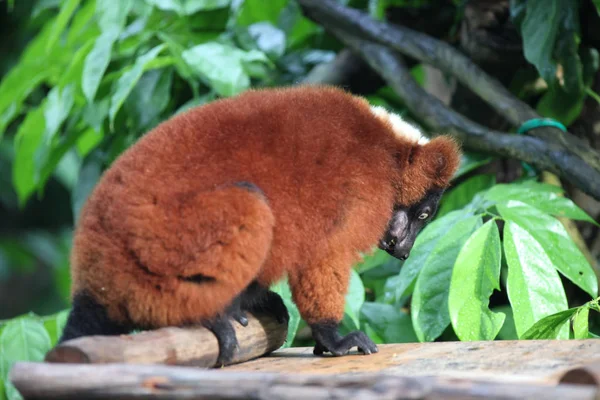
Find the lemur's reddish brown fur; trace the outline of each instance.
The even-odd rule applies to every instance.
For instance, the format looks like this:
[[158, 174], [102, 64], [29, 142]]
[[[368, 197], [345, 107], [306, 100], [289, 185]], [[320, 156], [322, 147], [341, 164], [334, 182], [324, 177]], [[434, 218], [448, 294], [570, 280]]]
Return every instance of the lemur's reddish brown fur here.
[[[417, 202], [431, 187], [446, 187], [459, 163], [458, 147], [452, 139], [441, 136], [422, 146], [397, 137], [383, 119], [375, 117], [367, 101], [330, 87], [298, 87], [285, 89], [252, 91], [187, 111], [159, 125], [130, 148], [106, 172], [85, 205], [76, 232], [72, 257], [73, 293], [85, 289], [107, 308], [110, 319], [153, 327], [184, 324], [208, 318], [223, 310], [253, 279], [266, 286], [288, 275], [293, 297], [304, 319], [309, 323], [325, 320], [341, 321], [351, 265], [358, 260], [359, 252], [368, 252], [382, 236], [395, 204], [408, 205]], [[204, 285], [180, 279], [200, 274], [216, 280]], [[240, 180], [254, 183], [265, 195], [233, 185]]]

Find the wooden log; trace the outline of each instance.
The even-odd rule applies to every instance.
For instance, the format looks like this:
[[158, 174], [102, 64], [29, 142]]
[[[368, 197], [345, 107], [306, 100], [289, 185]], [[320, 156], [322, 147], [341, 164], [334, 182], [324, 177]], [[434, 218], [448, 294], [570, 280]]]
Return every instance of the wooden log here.
[[41, 363], [22, 362], [14, 365], [10, 375], [11, 381], [26, 399], [102, 399], [106, 398], [133, 399], [284, 399], [308, 399], [313, 400], [337, 398], [350, 399], [538, 399], [550, 400], [554, 399], [591, 400], [596, 398], [597, 390], [594, 386], [568, 385], [551, 386], [519, 383], [493, 383], [462, 380], [447, 380], [431, 377], [412, 378], [380, 374], [317, 375], [238, 372], [223, 370], [204, 370], [193, 368], [155, 365], [151, 366], [116, 364], [105, 365], [61, 364], [52, 365]]
[[[52, 349], [46, 356], [46, 361], [54, 363], [115, 363], [189, 365], [208, 368], [215, 366], [219, 351], [217, 340], [213, 333], [203, 327], [196, 326], [184, 328], [171, 327], [129, 335], [113, 336], [88, 336], [67, 341]], [[287, 333], [287, 325], [279, 323], [269, 316], [255, 316], [248, 314], [248, 326], [244, 327], [237, 323], [233, 322], [239, 344], [239, 348], [231, 364], [247, 361], [269, 353], [279, 348], [284, 344]]]

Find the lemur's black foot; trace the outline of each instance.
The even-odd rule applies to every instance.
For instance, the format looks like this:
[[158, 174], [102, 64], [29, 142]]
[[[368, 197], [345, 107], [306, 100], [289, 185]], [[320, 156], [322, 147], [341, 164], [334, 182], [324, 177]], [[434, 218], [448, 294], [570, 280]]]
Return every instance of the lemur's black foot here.
[[276, 293], [269, 290], [266, 290], [264, 294], [259, 303], [255, 304], [252, 309], [255, 312], [269, 315], [273, 316], [279, 324], [287, 324], [289, 320], [289, 314], [287, 309], [281, 297]]
[[316, 355], [321, 355], [325, 352], [329, 352], [335, 356], [340, 356], [344, 355], [352, 348], [356, 346], [359, 352], [366, 355], [378, 352], [378, 348], [368, 336], [363, 331], [355, 331], [350, 333], [345, 336], [341, 336], [338, 331], [338, 327], [336, 323], [325, 322], [325, 323], [311, 324], [312, 334], [316, 342], [313, 352]]
[[227, 315], [244, 327], [248, 326], [248, 320], [246, 310], [242, 309], [241, 300], [240, 296], [237, 296], [229, 307], [227, 311]]
[[235, 354], [239, 349], [239, 345], [237, 339], [235, 331], [229, 319], [229, 315], [220, 315], [210, 320], [201, 323], [216, 336], [219, 346], [219, 355], [217, 359], [217, 367], [223, 366], [231, 363]]

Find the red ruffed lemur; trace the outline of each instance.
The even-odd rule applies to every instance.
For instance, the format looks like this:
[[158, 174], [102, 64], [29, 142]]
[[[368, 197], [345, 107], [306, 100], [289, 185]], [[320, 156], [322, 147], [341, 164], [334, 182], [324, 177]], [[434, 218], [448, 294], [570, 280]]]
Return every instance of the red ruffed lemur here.
[[341, 337], [339, 333], [351, 266], [376, 245], [398, 258], [406, 260], [418, 232], [435, 214], [439, 200], [459, 165], [460, 149], [452, 138], [442, 135], [429, 140], [399, 117], [342, 90], [324, 86], [303, 86], [290, 88], [251, 90], [232, 98], [223, 99], [190, 110], [160, 124], [122, 154], [103, 175], [83, 207], [74, 237], [72, 250], [73, 306], [60, 342], [81, 336], [122, 334], [135, 330], [200, 323], [215, 333], [220, 347], [219, 364], [230, 362], [238, 345], [232, 322], [247, 325], [246, 312], [270, 313], [281, 323], [287, 323], [288, 313], [280, 297], [268, 289], [271, 284], [287, 276], [300, 315], [310, 325], [316, 344], [313, 353], [342, 355], [355, 346], [366, 355], [377, 351], [376, 345], [360, 330]]

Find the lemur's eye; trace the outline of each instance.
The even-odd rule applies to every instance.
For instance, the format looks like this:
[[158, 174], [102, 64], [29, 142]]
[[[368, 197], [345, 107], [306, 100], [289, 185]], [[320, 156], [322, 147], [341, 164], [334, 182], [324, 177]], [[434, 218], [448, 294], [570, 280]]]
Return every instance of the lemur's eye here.
[[427, 218], [428, 218], [429, 214], [427, 213], [423, 213], [421, 214], [420, 214], [418, 218], [421, 220], [423, 220]]

